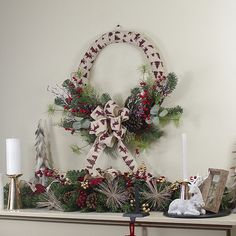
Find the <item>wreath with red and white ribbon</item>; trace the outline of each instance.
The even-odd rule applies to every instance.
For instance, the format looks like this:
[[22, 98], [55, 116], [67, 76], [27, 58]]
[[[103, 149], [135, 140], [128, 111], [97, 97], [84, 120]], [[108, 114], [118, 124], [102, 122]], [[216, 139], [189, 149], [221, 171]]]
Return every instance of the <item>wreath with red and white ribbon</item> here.
[[[177, 76], [173, 73], [165, 74], [163, 63], [157, 50], [151, 42], [141, 34], [136, 32], [116, 29], [102, 35], [92, 44], [84, 55], [78, 67], [78, 71], [73, 73], [70, 79], [65, 80], [60, 88], [53, 89], [52, 92], [56, 95], [55, 104], [61, 107], [64, 114], [61, 126], [68, 130], [73, 134], [79, 132], [84, 137], [87, 142], [93, 144], [87, 156], [88, 165], [87, 169], [93, 169], [96, 161], [105, 149], [115, 149], [117, 153], [124, 161], [131, 171], [136, 167], [134, 159], [129, 150], [135, 150], [136, 154], [141, 149], [145, 148], [151, 143], [161, 137], [164, 134], [160, 127], [170, 121], [178, 122], [183, 110], [179, 105], [173, 108], [163, 108], [162, 104], [165, 98], [175, 89], [177, 82]], [[131, 90], [131, 93], [126, 100], [123, 107], [118, 106], [108, 93], [103, 94], [99, 96], [96, 91], [89, 83], [89, 78], [90, 72], [100, 51], [107, 46], [114, 43], [128, 43], [140, 49], [146, 57], [150, 66], [142, 66], [142, 72], [148, 74], [149, 79], [145, 81], [140, 81], [139, 85]], [[75, 151], [79, 151], [80, 147], [73, 147]]]

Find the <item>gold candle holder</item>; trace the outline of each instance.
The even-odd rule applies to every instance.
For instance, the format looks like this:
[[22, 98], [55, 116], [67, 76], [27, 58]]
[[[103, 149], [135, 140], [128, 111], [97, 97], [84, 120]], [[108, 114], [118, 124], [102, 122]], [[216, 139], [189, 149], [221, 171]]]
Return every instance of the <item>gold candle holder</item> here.
[[183, 191], [183, 199], [186, 200], [190, 199], [189, 190], [188, 181], [183, 181], [181, 185], [182, 185], [181, 191]]
[[21, 174], [18, 174], [14, 175], [6, 175], [8, 176], [10, 180], [9, 187], [8, 202], [7, 206], [7, 210], [14, 210], [21, 209], [21, 200], [19, 184], [18, 178], [23, 175]]

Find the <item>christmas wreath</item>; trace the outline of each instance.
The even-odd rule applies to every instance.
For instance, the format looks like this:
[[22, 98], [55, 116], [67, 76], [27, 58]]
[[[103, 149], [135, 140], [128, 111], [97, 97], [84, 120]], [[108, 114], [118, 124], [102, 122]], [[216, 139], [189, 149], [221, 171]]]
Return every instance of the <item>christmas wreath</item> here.
[[[115, 30], [102, 35], [91, 45], [81, 61], [77, 71], [72, 74], [71, 78], [64, 81], [61, 87], [53, 88], [52, 92], [56, 95], [54, 105], [62, 107], [63, 114], [63, 118], [60, 125], [73, 134], [79, 132], [85, 139], [88, 143], [93, 144], [87, 158], [88, 164], [87, 168], [92, 170], [97, 159], [104, 150], [116, 150], [131, 170], [136, 168], [134, 161], [128, 150], [136, 152], [147, 147], [154, 141], [160, 138], [163, 134], [161, 126], [171, 121], [178, 122], [183, 110], [180, 106], [170, 108], [166, 108], [162, 106], [164, 100], [175, 88], [177, 84], [177, 76], [173, 73], [165, 74], [160, 55], [150, 41], [148, 40], [139, 33], [128, 31]], [[135, 88], [131, 89], [131, 93], [127, 98], [123, 107], [119, 107], [112, 99], [110, 95], [106, 93], [99, 95], [95, 89], [90, 85], [88, 80], [90, 72], [97, 56], [102, 49], [112, 43], [128, 43], [137, 47], [143, 51], [147, 58], [150, 65], [145, 65], [140, 68], [144, 78]], [[73, 146], [74, 151], [80, 151], [79, 147]], [[50, 111], [55, 111], [55, 107], [50, 106]]]

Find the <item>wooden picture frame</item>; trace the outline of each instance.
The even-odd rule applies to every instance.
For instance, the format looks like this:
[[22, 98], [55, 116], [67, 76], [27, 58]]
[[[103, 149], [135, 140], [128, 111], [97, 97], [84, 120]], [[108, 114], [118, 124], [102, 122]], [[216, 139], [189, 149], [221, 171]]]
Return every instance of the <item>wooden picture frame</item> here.
[[221, 204], [222, 198], [224, 191], [229, 171], [228, 171], [221, 169], [217, 169], [209, 168], [209, 175], [205, 181], [203, 183], [201, 187], [202, 196], [205, 203], [205, 205], [204, 209], [211, 212], [218, 213]]

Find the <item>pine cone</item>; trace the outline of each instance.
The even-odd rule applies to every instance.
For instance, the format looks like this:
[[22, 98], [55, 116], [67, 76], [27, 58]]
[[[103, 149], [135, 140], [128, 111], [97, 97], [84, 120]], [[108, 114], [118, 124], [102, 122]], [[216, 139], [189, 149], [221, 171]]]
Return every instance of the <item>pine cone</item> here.
[[86, 202], [87, 207], [91, 209], [95, 209], [97, 205], [97, 197], [96, 193], [92, 193], [88, 195]]
[[145, 121], [142, 117], [138, 115], [139, 110], [139, 106], [140, 104], [135, 102], [137, 98], [136, 99], [137, 95], [136, 93], [132, 95], [134, 96], [129, 96], [126, 101], [125, 103], [125, 107], [129, 109], [130, 112], [128, 120], [122, 123], [127, 129], [128, 131], [132, 133], [136, 133], [146, 128], [147, 127], [147, 123]]
[[68, 203], [71, 198], [73, 193], [75, 192], [73, 191], [69, 191], [71, 192], [66, 192], [63, 197], [63, 201], [66, 203]]
[[133, 187], [128, 187], [127, 190], [126, 194], [127, 192], [127, 197], [130, 201], [131, 200], [135, 198], [134, 194], [134, 190]]
[[147, 127], [147, 123], [142, 118], [138, 116], [133, 113], [132, 112], [129, 116], [129, 120], [128, 120], [124, 122], [123, 123], [123, 124], [127, 129], [129, 132], [135, 133], [144, 129]]

